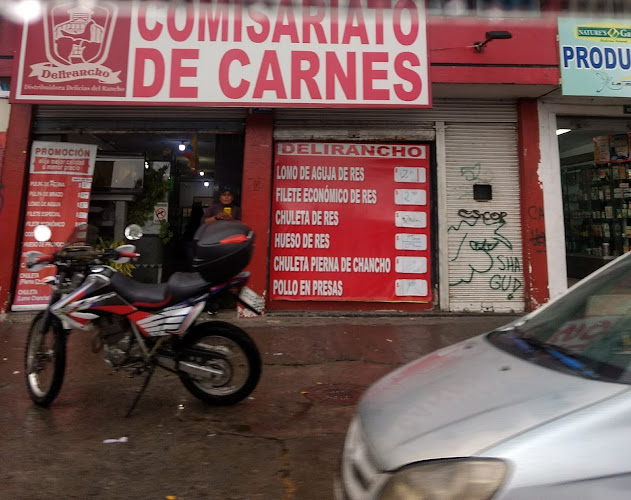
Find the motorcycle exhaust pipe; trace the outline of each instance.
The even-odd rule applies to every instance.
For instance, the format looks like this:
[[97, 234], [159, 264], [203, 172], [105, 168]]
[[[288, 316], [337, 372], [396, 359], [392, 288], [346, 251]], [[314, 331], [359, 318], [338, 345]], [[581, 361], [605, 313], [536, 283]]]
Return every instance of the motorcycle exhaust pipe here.
[[158, 355], [156, 359], [159, 365], [168, 370], [175, 372], [181, 371], [187, 373], [196, 377], [196, 378], [211, 379], [224, 375], [223, 371], [214, 368], [208, 367], [185, 361], [176, 362], [173, 358]]

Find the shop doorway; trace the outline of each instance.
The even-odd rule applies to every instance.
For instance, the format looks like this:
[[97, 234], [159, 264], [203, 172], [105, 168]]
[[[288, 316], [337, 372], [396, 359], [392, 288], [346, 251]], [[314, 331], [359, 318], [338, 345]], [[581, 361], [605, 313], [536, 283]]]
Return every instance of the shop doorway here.
[[558, 116], [557, 121], [557, 131], [559, 148], [564, 219], [568, 284], [573, 284], [616, 257], [629, 251], [631, 243], [631, 158], [629, 144], [629, 124], [623, 120]]
[[132, 273], [136, 280], [149, 283], [165, 282], [172, 273], [190, 270], [190, 242], [201, 220], [203, 210], [218, 199], [220, 186], [231, 185], [236, 203], [240, 205], [244, 139], [243, 133], [222, 133], [167, 129], [167, 124], [162, 124], [165, 131], [137, 130], [130, 127], [114, 130], [98, 130], [52, 134], [34, 134], [34, 140], [96, 144], [98, 148], [88, 214], [88, 223], [98, 226], [105, 245], [115, 245], [123, 241], [124, 227], [130, 223], [139, 223], [143, 228], [144, 236], [134, 244], [142, 256]]

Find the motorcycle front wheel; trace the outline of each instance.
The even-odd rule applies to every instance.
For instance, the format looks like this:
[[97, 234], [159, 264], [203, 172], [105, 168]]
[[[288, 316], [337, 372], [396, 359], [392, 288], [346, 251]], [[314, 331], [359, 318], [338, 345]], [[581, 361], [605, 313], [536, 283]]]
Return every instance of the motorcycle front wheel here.
[[[240, 328], [229, 323], [217, 321], [212, 321], [198, 324], [183, 337], [180, 346], [185, 353], [188, 348], [188, 353], [183, 356], [179, 357], [180, 362], [188, 362], [213, 371], [213, 375], [209, 377], [196, 376], [185, 372], [180, 372], [179, 376], [183, 384], [191, 394], [208, 404], [222, 406], [234, 404], [242, 400], [252, 392], [260, 379], [262, 363], [259, 352], [253, 340]], [[201, 359], [204, 352], [211, 352], [221, 354], [220, 358]]]
[[66, 335], [59, 321], [54, 317], [49, 318], [46, 325], [46, 311], [42, 311], [36, 315], [31, 324], [27, 339], [25, 354], [25, 365], [26, 383], [29, 395], [35, 404], [44, 407], [48, 407], [57, 396], [61, 388], [65, 372], [66, 358]]

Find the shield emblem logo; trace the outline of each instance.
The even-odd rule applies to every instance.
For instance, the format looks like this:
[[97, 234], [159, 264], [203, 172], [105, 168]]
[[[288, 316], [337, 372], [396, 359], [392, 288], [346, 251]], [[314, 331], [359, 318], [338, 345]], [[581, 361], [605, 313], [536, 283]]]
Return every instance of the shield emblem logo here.
[[49, 61], [59, 66], [64, 66], [76, 64], [103, 64], [109, 55], [110, 46], [117, 15], [117, 6], [109, 2], [95, 2], [88, 6], [77, 2], [72, 2], [53, 6], [44, 18], [44, 28], [46, 51]]

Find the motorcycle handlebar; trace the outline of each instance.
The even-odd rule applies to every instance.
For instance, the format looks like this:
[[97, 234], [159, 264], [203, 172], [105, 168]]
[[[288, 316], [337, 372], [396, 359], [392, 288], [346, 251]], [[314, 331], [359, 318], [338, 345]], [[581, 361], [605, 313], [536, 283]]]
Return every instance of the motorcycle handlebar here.
[[26, 261], [25, 265], [27, 269], [31, 269], [35, 266], [41, 264], [54, 262], [55, 258], [55, 254], [51, 254], [47, 255], [41, 255], [37, 257], [35, 257], [33, 261]]
[[27, 263], [28, 268], [38, 264], [48, 263], [52, 263], [59, 259], [60, 262], [69, 261], [82, 261], [84, 262], [93, 260], [96, 261], [103, 258], [110, 260], [115, 260], [119, 258], [127, 258], [134, 259], [140, 257], [140, 253], [132, 252], [119, 251], [115, 249], [106, 249], [103, 251], [98, 251], [90, 249], [80, 248], [68, 250], [53, 254], [43, 255], [37, 258], [36, 262]]
[[141, 257], [140, 256], [140, 254], [135, 252], [117, 252], [120, 257], [135, 258]]
[[107, 249], [98, 257], [104, 257], [110, 260], [115, 261], [120, 258], [125, 258], [134, 259], [140, 257], [140, 253], [124, 251], [116, 249]]

